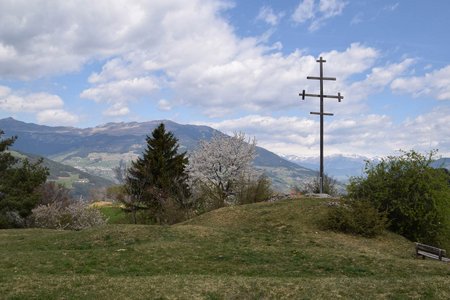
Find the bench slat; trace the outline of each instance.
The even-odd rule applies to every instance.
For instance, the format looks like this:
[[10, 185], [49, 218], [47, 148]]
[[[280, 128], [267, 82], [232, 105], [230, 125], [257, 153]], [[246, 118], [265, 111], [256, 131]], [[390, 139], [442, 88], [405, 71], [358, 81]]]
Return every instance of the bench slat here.
[[423, 258], [427, 257], [439, 260], [442, 260], [447, 261], [447, 259], [443, 259], [446, 257], [446, 251], [443, 249], [419, 243], [416, 243], [416, 253], [417, 255], [421, 255]]
[[436, 254], [445, 252], [445, 250], [435, 247], [423, 244], [417, 243], [416, 246], [418, 249], [433, 253], [435, 253]]
[[439, 260], [439, 256], [438, 255], [423, 251], [419, 250], [417, 251], [417, 255], [425, 256], [431, 258]]

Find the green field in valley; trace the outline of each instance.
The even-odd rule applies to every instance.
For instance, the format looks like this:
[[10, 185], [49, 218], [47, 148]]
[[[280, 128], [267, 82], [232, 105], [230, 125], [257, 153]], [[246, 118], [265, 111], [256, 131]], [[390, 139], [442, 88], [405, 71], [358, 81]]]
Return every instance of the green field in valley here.
[[326, 208], [322, 200], [298, 199], [273, 203], [264, 203], [224, 208], [202, 215], [184, 223], [170, 226], [114, 224], [82, 231], [59, 231], [38, 229], [0, 230], [0, 298], [5, 299], [274, 299], [334, 299], [338, 298], [371, 299], [450, 299], [450, 264], [415, 258], [413, 243], [397, 235], [387, 232], [378, 238], [370, 239], [320, 230], [317, 221]]

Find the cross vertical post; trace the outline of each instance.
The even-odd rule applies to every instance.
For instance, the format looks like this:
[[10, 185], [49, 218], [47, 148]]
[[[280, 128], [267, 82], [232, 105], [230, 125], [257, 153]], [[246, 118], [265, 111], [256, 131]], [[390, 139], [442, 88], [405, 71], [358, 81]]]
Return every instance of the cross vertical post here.
[[323, 85], [324, 80], [330, 80], [334, 81], [337, 79], [333, 77], [323, 77], [323, 64], [327, 61], [320, 57], [320, 59], [315, 61], [320, 64], [320, 77], [307, 76], [307, 79], [319, 80], [320, 84], [320, 95], [314, 94], [307, 94], [304, 89], [300, 95], [298, 96], [302, 96], [302, 100], [305, 100], [305, 96], [314, 97], [320, 97], [320, 112], [312, 112], [309, 114], [320, 115], [320, 176], [320, 194], [324, 193], [323, 192], [324, 174], [324, 144], [323, 140], [324, 132], [324, 117], [325, 115], [329, 116], [333, 116], [333, 113], [324, 113], [324, 98], [331, 98], [338, 99], [338, 103], [344, 98], [339, 92], [337, 96], [329, 95], [325, 95], [324, 92], [324, 83]]

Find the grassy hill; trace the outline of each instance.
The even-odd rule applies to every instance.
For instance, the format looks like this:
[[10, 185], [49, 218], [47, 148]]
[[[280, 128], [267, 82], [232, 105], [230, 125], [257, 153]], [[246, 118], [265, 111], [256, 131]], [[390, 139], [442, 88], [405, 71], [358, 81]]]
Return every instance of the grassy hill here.
[[264, 299], [268, 298], [285, 299], [324, 299], [347, 298], [363, 299], [404, 298], [450, 299], [450, 265], [436, 261], [416, 259], [414, 255], [414, 244], [401, 237], [388, 232], [374, 240], [320, 230], [316, 223], [317, 217], [324, 213], [323, 201], [302, 199], [272, 203], [264, 203], [219, 209], [186, 222], [172, 226], [113, 225], [77, 232], [34, 229], [20, 230], [0, 230], [0, 292], [3, 298], [25, 299], [34, 298], [43, 299], [68, 298], [99, 299]]

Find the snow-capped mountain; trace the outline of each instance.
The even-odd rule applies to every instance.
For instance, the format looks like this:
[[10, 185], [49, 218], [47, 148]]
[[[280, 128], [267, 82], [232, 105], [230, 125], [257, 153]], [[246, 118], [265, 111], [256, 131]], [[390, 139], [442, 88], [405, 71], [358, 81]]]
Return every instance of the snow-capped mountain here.
[[[351, 176], [359, 176], [363, 174], [365, 163], [369, 158], [364, 156], [354, 155], [331, 155], [324, 157], [324, 171], [327, 175], [332, 177], [337, 180], [343, 182], [347, 182]], [[288, 160], [297, 164], [313, 170], [319, 170], [320, 166], [320, 157], [303, 157], [292, 155], [279, 155]]]

